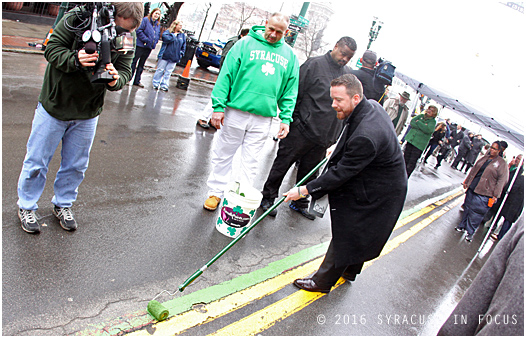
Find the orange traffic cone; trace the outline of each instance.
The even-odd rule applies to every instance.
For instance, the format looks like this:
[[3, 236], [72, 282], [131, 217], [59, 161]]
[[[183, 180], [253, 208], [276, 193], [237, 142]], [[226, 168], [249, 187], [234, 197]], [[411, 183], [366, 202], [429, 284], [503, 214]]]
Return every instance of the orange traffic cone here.
[[191, 62], [193, 61], [189, 60], [188, 61], [182, 75], [183, 77], [187, 78], [189, 77]]
[[187, 90], [190, 81], [189, 77], [191, 61], [189, 59], [184, 70], [182, 76], [179, 77], [176, 87], [180, 89]]

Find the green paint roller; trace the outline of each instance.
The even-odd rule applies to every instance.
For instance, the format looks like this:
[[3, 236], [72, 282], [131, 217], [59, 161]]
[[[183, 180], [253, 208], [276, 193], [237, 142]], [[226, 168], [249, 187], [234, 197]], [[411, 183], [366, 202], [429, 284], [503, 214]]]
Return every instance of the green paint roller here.
[[[197, 278], [209, 267], [223, 255], [227, 251], [240, 240], [271, 212], [285, 200], [285, 196], [282, 196], [277, 202], [263, 213], [257, 220], [244, 230], [244, 232], [234, 239], [225, 247], [201, 268], [198, 270], [177, 288], [179, 292], [183, 292], [185, 288]], [[156, 300], [162, 293], [167, 293], [171, 296], [175, 295], [176, 292], [171, 293], [166, 290], [163, 290], [148, 303], [147, 310], [156, 320], [161, 321], [165, 320], [169, 315], [169, 310]], [[299, 187], [322, 166], [329, 160], [325, 158], [301, 180], [293, 187]]]
[[156, 300], [151, 300], [148, 304], [147, 309], [148, 311], [156, 320], [161, 321], [165, 320], [168, 317], [169, 313], [168, 309]]

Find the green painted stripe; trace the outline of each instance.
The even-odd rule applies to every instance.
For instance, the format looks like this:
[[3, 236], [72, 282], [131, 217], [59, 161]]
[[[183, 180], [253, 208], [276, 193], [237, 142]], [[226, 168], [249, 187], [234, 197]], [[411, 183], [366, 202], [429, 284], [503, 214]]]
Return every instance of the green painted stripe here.
[[[200, 303], [208, 303], [242, 290], [276, 276], [287, 270], [324, 255], [328, 247], [329, 242], [325, 242], [306, 249], [275, 262], [269, 263], [266, 267], [221, 283], [166, 302], [162, 303], [169, 311], [171, 316], [179, 314], [190, 310], [193, 304]], [[86, 329], [75, 334], [77, 335], [115, 335], [137, 329], [148, 325], [155, 321], [144, 309], [115, 319], [110, 322], [101, 324], [92, 328]], [[144, 304], [146, 310], [147, 304]]]
[[[193, 304], [200, 303], [209, 303], [237, 292], [276, 276], [285, 271], [321, 256], [326, 252], [329, 242], [325, 242], [303, 250], [297, 253], [275, 262], [269, 263], [266, 267], [221, 283], [166, 302], [162, 304], [170, 311], [170, 317], [190, 310]], [[136, 330], [149, 325], [155, 321], [151, 315], [146, 312], [146, 303], [143, 310], [121, 316], [112, 320], [86, 329], [78, 332], [74, 335], [116, 335]], [[423, 208], [455, 193], [462, 188], [458, 188], [436, 197], [427, 200], [410, 209], [406, 210], [402, 212], [399, 219], [402, 219]]]

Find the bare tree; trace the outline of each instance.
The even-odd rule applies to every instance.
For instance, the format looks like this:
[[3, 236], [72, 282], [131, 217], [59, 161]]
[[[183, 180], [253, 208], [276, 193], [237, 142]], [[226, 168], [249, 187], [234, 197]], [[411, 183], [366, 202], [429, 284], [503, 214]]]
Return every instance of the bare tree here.
[[163, 4], [167, 9], [167, 11], [161, 20], [161, 24], [162, 28], [167, 29], [171, 24], [177, 18], [179, 10], [184, 3], [185, 2], [175, 2], [171, 5], [170, 5], [166, 2], [162, 2], [162, 6]]
[[324, 33], [327, 26], [327, 21], [324, 19], [318, 19], [314, 18], [314, 20], [311, 20], [307, 29], [304, 29], [299, 35], [297, 39], [301, 41], [296, 47], [302, 51], [307, 58], [320, 54], [320, 51], [323, 51], [328, 44], [329, 43], [324, 42], [323, 39]]
[[242, 4], [241, 2], [240, 13], [240, 19], [239, 28], [237, 32], [237, 34], [239, 34], [249, 20], [250, 18], [254, 16], [256, 10], [256, 6], [248, 6], [244, 1]]

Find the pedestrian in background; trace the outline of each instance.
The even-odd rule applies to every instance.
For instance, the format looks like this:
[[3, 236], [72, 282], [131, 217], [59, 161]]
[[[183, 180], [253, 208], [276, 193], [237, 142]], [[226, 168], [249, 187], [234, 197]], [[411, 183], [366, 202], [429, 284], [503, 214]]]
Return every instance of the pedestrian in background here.
[[454, 160], [452, 164], [452, 168], [458, 170], [458, 165], [461, 160], [466, 160], [466, 157], [473, 146], [472, 141], [474, 134], [473, 132], [467, 132], [469, 133], [464, 133], [464, 135], [461, 141], [459, 146], [457, 155]]
[[[295, 162], [299, 161], [296, 176], [296, 182], [300, 181], [325, 157], [327, 148], [335, 143], [342, 129], [342, 122], [336, 116], [331, 106], [332, 102], [330, 95], [331, 81], [340, 76], [351, 72], [350, 68], [346, 66], [353, 56], [357, 48], [355, 40], [349, 37], [341, 37], [332, 50], [321, 56], [310, 58], [300, 66], [298, 95], [289, 134], [286, 138], [280, 141], [277, 154], [262, 191], [263, 197], [261, 208], [266, 211], [274, 204], [274, 200], [278, 197], [279, 189], [285, 176], [289, 169]], [[304, 198], [290, 202], [290, 208], [313, 221], [316, 217], [307, 211], [309, 203], [308, 198]], [[278, 212], [275, 208], [269, 215], [275, 217]], [[315, 179], [317, 175], [313, 174], [305, 183]]]
[[442, 144], [446, 133], [446, 127], [445, 123], [440, 122], [442, 123], [438, 123], [427, 146], [427, 150], [425, 154], [423, 163], [426, 164], [428, 159], [432, 154], [436, 148], [438, 146]]
[[442, 161], [448, 156], [452, 149], [450, 142], [450, 139], [446, 138], [441, 145], [439, 151], [437, 158], [437, 162], [435, 168], [435, 169], [439, 169], [437, 168], [440, 167]]
[[454, 229], [460, 232], [466, 231], [465, 241], [471, 242], [474, 234], [487, 212], [501, 195], [504, 186], [508, 180], [508, 171], [506, 162], [499, 154], [503, 149], [499, 142], [494, 142], [491, 146], [489, 152], [476, 163], [462, 184], [463, 188], [466, 189], [466, 195], [464, 203], [464, 211], [461, 223]]
[[[131, 78], [131, 63], [134, 56], [130, 53], [124, 54], [111, 51], [111, 63], [106, 65], [106, 69], [114, 80], [108, 83], [92, 83], [91, 78], [99, 56], [98, 51], [88, 55], [84, 49], [76, 50], [78, 46], [75, 31], [67, 29], [81, 25], [80, 14], [81, 8], [77, 7], [63, 17], [56, 26], [45, 49], [44, 56], [48, 62], [39, 99], [27, 145], [27, 150], [18, 182], [18, 213], [23, 231], [30, 233], [39, 233], [41, 228], [34, 211], [38, 209], [38, 201], [45, 187], [50, 162], [58, 146], [62, 142], [60, 167], [55, 178], [52, 213], [58, 218], [62, 228], [73, 232], [78, 226], [71, 209], [72, 205], [76, 200], [79, 186], [83, 180], [88, 166], [90, 153], [96, 131], [99, 116], [102, 112], [105, 90], [116, 91], [122, 89]], [[144, 11], [142, 3], [118, 2], [115, 5], [115, 24], [132, 33], [140, 24]]]
[[377, 53], [371, 50], [366, 50], [360, 60], [362, 64], [361, 68], [357, 70], [352, 70], [352, 74], [356, 76], [362, 84], [363, 88], [363, 93], [367, 99], [372, 99], [376, 101], [380, 101], [385, 89], [383, 86], [381, 91], [375, 88], [373, 80], [374, 80], [375, 69], [377, 62]]
[[246, 37], [238, 41], [228, 53], [211, 95], [214, 111], [210, 122], [219, 132], [214, 139], [211, 158], [212, 169], [207, 182], [209, 189], [204, 208], [213, 211], [218, 207], [231, 176], [233, 156], [241, 146], [241, 164], [239, 182], [252, 185], [256, 175], [261, 151], [268, 136], [273, 119], [278, 113], [281, 120], [278, 136], [281, 140], [288, 135], [298, 91], [299, 67], [298, 60], [291, 47], [283, 41], [283, 37], [288, 31], [289, 17], [280, 13], [274, 13], [267, 21], [265, 26], [254, 26]]
[[136, 32], [136, 47], [133, 61], [132, 62], [132, 78], [134, 74], [135, 76], [133, 81], [133, 85], [143, 88], [145, 87], [141, 82], [141, 77], [145, 63], [152, 51], [155, 48], [160, 37], [160, 24], [159, 19], [161, 15], [161, 11], [160, 8], [155, 8], [150, 12], [148, 16], [144, 17], [139, 27]]
[[409, 108], [406, 104], [410, 99], [410, 94], [405, 91], [401, 94], [399, 94], [399, 97], [395, 97], [387, 100], [386, 101], [383, 106], [385, 110], [391, 119], [393, 123], [397, 136], [400, 135], [406, 123], [409, 113]]
[[157, 69], [153, 77], [153, 88], [157, 90], [168, 91], [170, 77], [176, 65], [181, 59], [184, 56], [186, 47], [186, 38], [185, 34], [181, 32], [183, 26], [181, 21], [175, 20], [170, 26], [168, 30], [164, 31], [162, 35], [163, 46], [161, 47], [162, 51], [162, 55], [159, 60], [157, 65]]
[[472, 148], [471, 148], [466, 156], [465, 161], [462, 166], [460, 170], [464, 170], [466, 174], [472, 166], [473, 166], [477, 159], [484, 145], [484, 143], [482, 140], [482, 135], [478, 134], [473, 137], [472, 142]]
[[307, 291], [328, 293], [341, 276], [352, 282], [361, 271], [364, 263], [379, 256], [393, 229], [403, 208], [407, 190], [407, 179], [401, 150], [391, 121], [379, 103], [373, 100], [367, 100], [363, 95], [361, 82], [353, 74], [346, 74], [332, 81], [330, 93], [333, 100], [332, 107], [336, 110], [338, 119], [344, 120], [345, 128], [327, 164], [327, 170], [316, 179], [305, 185], [292, 189], [285, 194], [285, 201], [296, 200], [310, 194], [316, 200], [328, 195], [330, 210], [332, 238], [323, 262], [317, 272], [310, 278], [297, 279], [293, 283], [298, 287]]
[[410, 124], [411, 128], [405, 137], [406, 143], [404, 151], [404, 158], [406, 165], [407, 177], [409, 178], [416, 166], [418, 160], [421, 156], [427, 145], [433, 133], [436, 126], [436, 117], [438, 113], [437, 107], [430, 105], [423, 113], [416, 116], [411, 120]]

